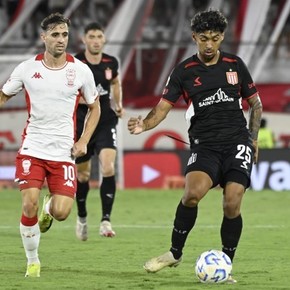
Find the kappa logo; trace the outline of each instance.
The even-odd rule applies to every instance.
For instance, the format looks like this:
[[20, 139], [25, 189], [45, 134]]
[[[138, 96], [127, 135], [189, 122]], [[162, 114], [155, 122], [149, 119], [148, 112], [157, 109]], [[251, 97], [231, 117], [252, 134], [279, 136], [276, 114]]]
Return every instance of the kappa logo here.
[[33, 76], [31, 77], [34, 78], [38, 79], [42, 78], [43, 80], [43, 78], [39, 72], [35, 72]]
[[68, 180], [63, 184], [69, 187], [72, 187], [73, 189], [74, 186], [72, 181], [70, 180]]
[[202, 85], [201, 80], [200, 82], [200, 77], [196, 77], [194, 80], [194, 86], [198, 86]]

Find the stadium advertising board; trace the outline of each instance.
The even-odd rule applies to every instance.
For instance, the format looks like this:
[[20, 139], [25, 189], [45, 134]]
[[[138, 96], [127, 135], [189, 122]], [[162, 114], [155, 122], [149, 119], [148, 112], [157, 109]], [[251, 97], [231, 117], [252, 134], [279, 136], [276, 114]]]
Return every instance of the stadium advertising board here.
[[[119, 150], [124, 152], [123, 159], [124, 185], [129, 188], [140, 187], [163, 187], [165, 179], [169, 176], [183, 176], [183, 171], [187, 162], [188, 158], [187, 132], [187, 125], [184, 119], [184, 110], [173, 110], [164, 121], [156, 128], [152, 130], [136, 136], [130, 135], [127, 129], [127, 121], [130, 116], [147, 115], [149, 109], [137, 110], [133, 110], [127, 109], [125, 118], [118, 124]], [[289, 126], [290, 122], [290, 118], [289, 114], [277, 114], [265, 113], [264, 117], [268, 119], [269, 126], [273, 130], [277, 140], [279, 148], [270, 150], [260, 150], [260, 155], [258, 164], [254, 166], [252, 174], [252, 188], [256, 190], [261, 190], [265, 188], [269, 188], [275, 190], [290, 190], [290, 156], [289, 152], [290, 148], [286, 148], [286, 144], [283, 140], [279, 142], [280, 136], [290, 136]], [[0, 180], [14, 179], [14, 161], [15, 155], [21, 143], [21, 134], [26, 123], [27, 111], [2, 111], [0, 114]], [[177, 139], [184, 141], [180, 143]]]
[[[166, 187], [166, 181], [170, 176], [174, 179], [176, 179], [183, 176], [183, 171], [188, 161], [189, 155], [189, 150], [173, 150], [171, 151], [154, 151], [138, 152], [126, 151], [124, 155], [124, 159], [125, 187], [130, 188], [155, 188]], [[289, 149], [271, 149], [269, 150], [260, 150], [259, 161], [256, 165], [253, 166], [251, 188], [258, 191], [265, 189], [271, 189], [277, 191], [290, 190], [290, 155]]]

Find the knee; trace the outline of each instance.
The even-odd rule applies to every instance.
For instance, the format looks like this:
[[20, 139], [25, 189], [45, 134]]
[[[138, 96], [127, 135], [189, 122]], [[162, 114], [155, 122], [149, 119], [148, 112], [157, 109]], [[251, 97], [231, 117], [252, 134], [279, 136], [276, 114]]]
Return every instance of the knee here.
[[65, 209], [56, 209], [51, 212], [53, 213], [51, 213], [54, 218], [58, 221], [62, 221], [66, 220], [70, 213], [70, 210], [69, 209], [63, 210]]
[[115, 173], [114, 166], [113, 162], [112, 164], [104, 164], [101, 169], [102, 176], [106, 177], [111, 176], [113, 176]]
[[64, 221], [68, 217], [70, 213], [72, 208], [73, 200], [72, 201], [68, 200], [70, 202], [54, 202], [51, 208], [51, 212], [50, 213], [56, 220], [60, 221]]
[[84, 183], [89, 181], [90, 176], [90, 172], [88, 171], [78, 171], [77, 178], [80, 183]]
[[22, 206], [22, 210], [25, 216], [31, 218], [37, 215], [38, 209], [38, 202], [35, 200], [27, 200], [23, 202]]
[[186, 190], [182, 198], [182, 202], [185, 206], [190, 207], [196, 207], [198, 204], [200, 200], [200, 197], [198, 193], [194, 190]]
[[240, 213], [240, 202], [237, 201], [233, 199], [225, 199], [223, 203], [223, 207], [224, 215], [228, 218], [233, 218], [237, 217]]

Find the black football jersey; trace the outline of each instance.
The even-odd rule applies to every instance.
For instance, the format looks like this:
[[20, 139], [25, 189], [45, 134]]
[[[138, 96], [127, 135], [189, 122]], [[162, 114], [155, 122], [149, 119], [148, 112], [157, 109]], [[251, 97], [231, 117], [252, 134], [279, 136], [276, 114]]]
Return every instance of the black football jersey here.
[[177, 65], [172, 72], [163, 91], [162, 98], [174, 105], [182, 96], [188, 106], [185, 116], [189, 126], [188, 132], [191, 144], [226, 144], [250, 139], [247, 124], [242, 108], [242, 99], [250, 98], [258, 93], [250, 74], [245, 64], [238, 56], [221, 52], [218, 62], [213, 65], [207, 66], [200, 61], [196, 54]]
[[83, 51], [75, 56], [77, 58], [89, 66], [93, 74], [97, 90], [99, 92], [100, 98], [101, 115], [99, 123], [111, 118], [116, 118], [116, 115], [114, 111], [111, 107], [111, 98], [110, 94], [111, 90], [111, 80], [118, 76], [118, 71], [119, 67], [117, 59], [114, 57], [104, 53], [102, 53], [102, 58], [100, 64], [92, 64], [88, 62]]

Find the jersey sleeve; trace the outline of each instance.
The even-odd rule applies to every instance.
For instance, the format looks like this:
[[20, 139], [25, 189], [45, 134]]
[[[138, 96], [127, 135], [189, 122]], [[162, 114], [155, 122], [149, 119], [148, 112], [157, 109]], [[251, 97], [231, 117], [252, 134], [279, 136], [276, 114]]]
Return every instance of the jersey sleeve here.
[[181, 81], [182, 77], [180, 74], [180, 72], [176, 67], [172, 72], [168, 78], [168, 79], [162, 93], [162, 98], [166, 100], [173, 105], [174, 104], [177, 102], [181, 95], [183, 95], [182, 85]]
[[24, 84], [23, 83], [23, 77], [24, 65], [25, 64], [21, 63], [14, 69], [9, 78], [3, 86], [2, 90], [5, 95], [11, 96], [15, 95], [20, 92], [23, 88]]
[[240, 59], [239, 60], [239, 65], [241, 77], [242, 78], [241, 87], [240, 93], [242, 98], [245, 99], [249, 98], [258, 93], [257, 90], [256, 86], [244, 62]]
[[96, 89], [93, 73], [92, 72], [88, 66], [84, 65], [84, 81], [83, 85], [81, 89], [82, 96], [85, 100], [87, 104], [91, 104], [94, 103], [94, 102], [98, 96], [98, 93]]
[[114, 74], [112, 75], [113, 79], [117, 77], [119, 74], [119, 64], [117, 59], [115, 58], [113, 58], [112, 73]]

